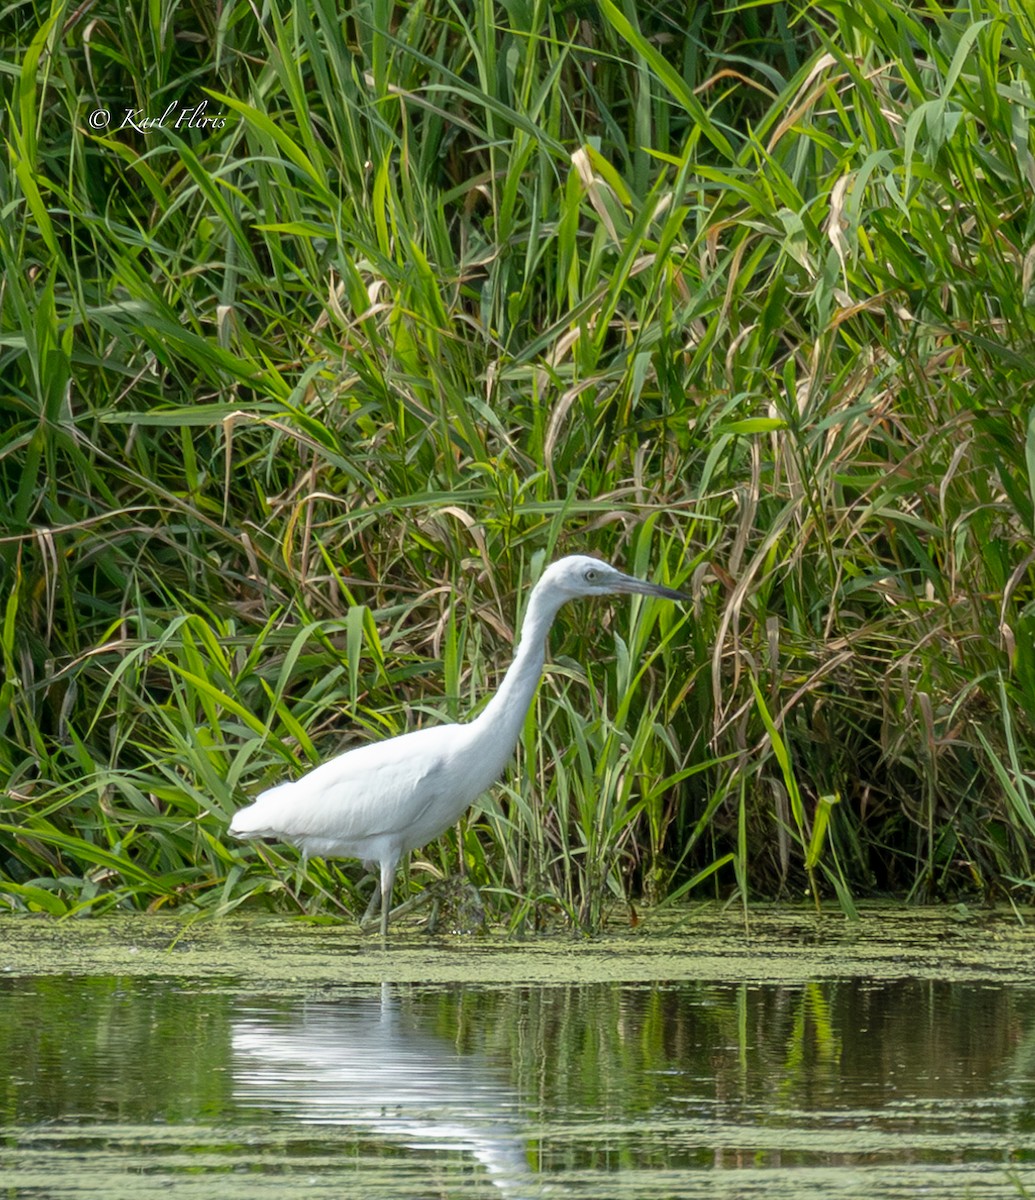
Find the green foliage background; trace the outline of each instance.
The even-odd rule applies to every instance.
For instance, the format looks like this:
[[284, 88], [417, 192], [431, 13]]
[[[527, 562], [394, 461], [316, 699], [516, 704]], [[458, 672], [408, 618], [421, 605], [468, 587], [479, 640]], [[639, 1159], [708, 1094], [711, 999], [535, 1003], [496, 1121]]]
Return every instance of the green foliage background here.
[[402, 890], [463, 871], [512, 927], [561, 915], [593, 927], [617, 900], [676, 903], [689, 894], [835, 895], [846, 912], [857, 895], [1032, 897], [1035, 814], [1032, 779], [1035, 300], [1035, 22], [1027, 2], [748, 4], [385, 3], [79, 5], [29, 0], [0, 14], [5, 155], [0, 163], [0, 601], [0, 904], [59, 913], [178, 904], [223, 911], [245, 900], [354, 912], [367, 885], [357, 864], [311, 864], [303, 879], [290, 856], [227, 843], [228, 815], [260, 788], [355, 741], [470, 712], [506, 667], [522, 596], [551, 556], [585, 550], [693, 593], [688, 607], [621, 603], [565, 611], [512, 775], [451, 835], [418, 857]]

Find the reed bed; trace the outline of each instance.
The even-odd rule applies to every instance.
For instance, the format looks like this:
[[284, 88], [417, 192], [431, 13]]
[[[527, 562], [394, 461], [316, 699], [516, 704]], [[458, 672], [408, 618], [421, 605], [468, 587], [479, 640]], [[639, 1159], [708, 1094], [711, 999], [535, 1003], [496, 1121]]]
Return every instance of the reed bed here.
[[609, 915], [703, 896], [833, 898], [847, 914], [861, 895], [1032, 902], [1034, 881], [1035, 217], [1035, 22], [1024, 0], [947, 5], [887, 0], [754, 5], [478, 3], [154, 3], [140, 9], [31, 0], [3, 14], [4, 157], [0, 162], [0, 604], [0, 906], [66, 915], [125, 907], [221, 913], [244, 903], [341, 916], [361, 910], [367, 886], [360, 864], [310, 862], [228, 841], [229, 814], [263, 787], [352, 744], [472, 712], [506, 669], [526, 589], [554, 555], [587, 551], [693, 593], [687, 607], [619, 603], [564, 611], [512, 773], [448, 836], [415, 857], [399, 895], [466, 876], [494, 919], [517, 929], [566, 922], [592, 929]]

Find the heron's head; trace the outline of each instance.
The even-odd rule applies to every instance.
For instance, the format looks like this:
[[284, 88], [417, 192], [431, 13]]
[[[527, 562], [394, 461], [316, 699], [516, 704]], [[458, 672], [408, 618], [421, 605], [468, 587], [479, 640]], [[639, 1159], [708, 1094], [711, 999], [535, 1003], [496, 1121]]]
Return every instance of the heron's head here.
[[685, 594], [673, 589], [625, 574], [606, 562], [588, 556], [571, 555], [552, 563], [543, 574], [537, 587], [562, 595], [564, 599], [613, 594], [640, 594], [675, 599], [690, 599]]

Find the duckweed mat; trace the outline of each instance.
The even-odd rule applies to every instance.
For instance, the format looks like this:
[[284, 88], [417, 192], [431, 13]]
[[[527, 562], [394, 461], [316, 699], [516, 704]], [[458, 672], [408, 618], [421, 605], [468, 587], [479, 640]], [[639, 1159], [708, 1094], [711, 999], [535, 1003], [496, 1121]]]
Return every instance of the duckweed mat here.
[[708, 979], [789, 983], [818, 978], [947, 979], [962, 981], [1035, 982], [1035, 927], [1007, 911], [948, 907], [922, 909], [875, 905], [861, 908], [859, 921], [848, 921], [837, 911], [759, 905], [748, 912], [706, 905], [676, 914], [648, 914], [636, 927], [614, 925], [601, 936], [537, 935], [520, 938], [503, 934], [432, 936], [413, 924], [393, 929], [387, 946], [350, 926], [263, 915], [192, 921], [167, 915], [125, 915], [93, 920], [58, 920], [50, 917], [13, 915], [0, 918], [0, 972], [8, 976], [60, 974], [148, 976], [306, 987], [346, 983], [398, 982], [515, 984]]

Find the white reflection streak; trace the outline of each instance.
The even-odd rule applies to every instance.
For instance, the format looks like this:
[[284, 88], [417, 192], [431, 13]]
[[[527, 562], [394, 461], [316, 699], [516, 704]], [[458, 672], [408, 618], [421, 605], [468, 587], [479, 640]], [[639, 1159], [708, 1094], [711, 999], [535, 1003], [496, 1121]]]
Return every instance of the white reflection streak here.
[[485, 1166], [494, 1185], [507, 1196], [529, 1195], [533, 1181], [521, 1135], [508, 1123], [517, 1105], [516, 1095], [480, 1057], [460, 1054], [450, 1042], [423, 1031], [399, 1015], [388, 985], [384, 983], [380, 1000], [362, 998], [302, 1004], [294, 1014], [267, 1019], [240, 1017], [232, 1020], [234, 1099], [245, 1106], [294, 1111], [302, 1121], [348, 1125], [396, 1139], [415, 1149], [466, 1151]]

